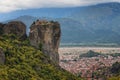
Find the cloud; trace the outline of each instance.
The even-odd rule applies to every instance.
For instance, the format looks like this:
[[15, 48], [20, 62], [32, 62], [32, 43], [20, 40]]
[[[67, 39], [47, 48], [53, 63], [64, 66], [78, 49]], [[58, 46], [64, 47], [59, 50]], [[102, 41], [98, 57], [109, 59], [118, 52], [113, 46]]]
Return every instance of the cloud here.
[[0, 13], [5, 12], [9, 12], [17, 10], [28, 9], [36, 8], [51, 7], [69, 7], [82, 6], [91, 5], [99, 3], [110, 2], [120, 2], [120, 0], [0, 0]]

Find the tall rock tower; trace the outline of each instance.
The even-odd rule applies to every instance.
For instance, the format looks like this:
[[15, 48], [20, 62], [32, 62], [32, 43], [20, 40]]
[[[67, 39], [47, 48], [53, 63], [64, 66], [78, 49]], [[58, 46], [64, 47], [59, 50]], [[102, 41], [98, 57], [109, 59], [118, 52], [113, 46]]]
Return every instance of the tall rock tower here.
[[60, 41], [61, 32], [60, 25], [58, 22], [50, 21], [38, 20], [32, 24], [30, 28], [30, 34], [29, 36], [31, 45], [35, 47], [40, 49], [42, 52], [48, 56], [49, 56], [50, 59], [54, 62], [58, 64], [59, 64], [59, 58], [58, 49]]

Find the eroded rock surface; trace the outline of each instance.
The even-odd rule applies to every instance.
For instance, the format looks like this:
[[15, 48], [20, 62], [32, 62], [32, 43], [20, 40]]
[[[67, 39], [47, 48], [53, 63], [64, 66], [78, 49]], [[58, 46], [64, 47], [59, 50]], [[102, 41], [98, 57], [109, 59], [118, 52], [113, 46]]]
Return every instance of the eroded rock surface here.
[[26, 38], [26, 28], [25, 24], [20, 21], [12, 21], [8, 23], [4, 25], [4, 26], [3, 30], [4, 34], [8, 35], [9, 34], [14, 34], [18, 37], [23, 39]]
[[4, 24], [2, 23], [0, 23], [0, 35], [2, 35], [3, 34], [3, 30]]
[[51, 60], [55, 62], [55, 63], [59, 63], [59, 58], [58, 49], [60, 41], [61, 32], [60, 28], [60, 24], [58, 22], [48, 21], [42, 21], [38, 20], [32, 24], [30, 28], [30, 33], [29, 38], [30, 36], [30, 41], [31, 45], [42, 50], [42, 52], [49, 56]]

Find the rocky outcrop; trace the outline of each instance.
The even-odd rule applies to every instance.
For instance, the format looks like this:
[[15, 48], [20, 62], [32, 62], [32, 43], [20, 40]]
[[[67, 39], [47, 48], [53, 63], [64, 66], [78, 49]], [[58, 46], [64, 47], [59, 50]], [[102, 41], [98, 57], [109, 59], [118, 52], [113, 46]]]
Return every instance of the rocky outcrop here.
[[3, 33], [3, 30], [4, 24], [0, 23], [0, 35], [4, 34]]
[[0, 28], [1, 28], [5, 25], [3, 23], [0, 23]]
[[0, 64], [4, 64], [5, 62], [5, 55], [2, 49], [0, 47]]
[[49, 56], [51, 60], [58, 64], [59, 62], [59, 58], [58, 49], [60, 41], [61, 32], [60, 28], [60, 24], [58, 22], [54, 22], [52, 21], [50, 22], [46, 21], [42, 21], [38, 20], [32, 24], [30, 28], [30, 34], [29, 36], [31, 45], [35, 47], [40, 49], [41, 51], [42, 49], [42, 52]]
[[18, 37], [22, 39], [26, 38], [27, 37], [26, 34], [26, 28], [25, 24], [20, 21], [12, 21], [4, 25], [3, 29], [3, 33], [6, 35], [10, 34], [14, 34]]

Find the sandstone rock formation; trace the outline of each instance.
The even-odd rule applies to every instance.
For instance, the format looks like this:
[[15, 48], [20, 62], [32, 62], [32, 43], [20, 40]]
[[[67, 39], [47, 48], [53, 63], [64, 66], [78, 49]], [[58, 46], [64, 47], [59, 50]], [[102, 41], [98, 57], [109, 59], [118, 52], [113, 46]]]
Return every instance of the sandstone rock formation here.
[[46, 21], [42, 21], [38, 20], [32, 24], [30, 28], [30, 34], [29, 36], [31, 45], [37, 48], [39, 48], [43, 51], [42, 52], [49, 56], [52, 61], [58, 64], [59, 62], [59, 58], [58, 49], [60, 41], [61, 32], [60, 28], [60, 24], [57, 22], [50, 21], [52, 22]]
[[4, 34], [3, 33], [3, 30], [4, 24], [0, 23], [0, 35]]
[[4, 54], [2, 49], [0, 47], [0, 64], [4, 64], [5, 62], [5, 54]]
[[20, 21], [12, 21], [4, 25], [3, 30], [4, 34], [8, 35], [9, 34], [14, 34], [18, 37], [23, 39], [26, 38], [26, 28], [25, 24]]
[[3, 23], [0, 23], [0, 28], [1, 28], [5, 25]]

